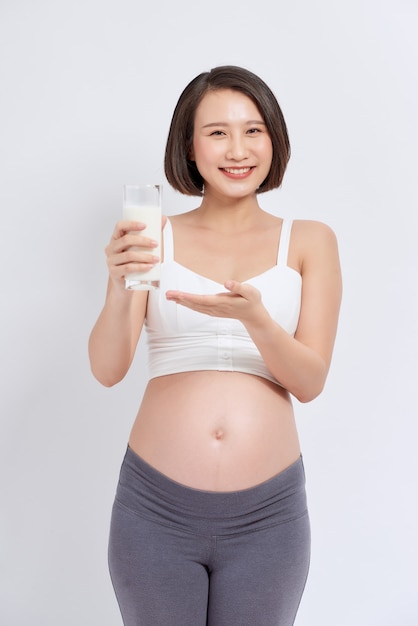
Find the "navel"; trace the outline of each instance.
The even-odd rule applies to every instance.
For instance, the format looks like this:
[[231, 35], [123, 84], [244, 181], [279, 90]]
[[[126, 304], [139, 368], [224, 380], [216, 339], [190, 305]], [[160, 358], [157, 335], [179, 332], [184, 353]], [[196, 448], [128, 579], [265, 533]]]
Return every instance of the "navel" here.
[[213, 438], [218, 441], [222, 441], [225, 437], [225, 432], [222, 428], [218, 428], [214, 430], [212, 434]]

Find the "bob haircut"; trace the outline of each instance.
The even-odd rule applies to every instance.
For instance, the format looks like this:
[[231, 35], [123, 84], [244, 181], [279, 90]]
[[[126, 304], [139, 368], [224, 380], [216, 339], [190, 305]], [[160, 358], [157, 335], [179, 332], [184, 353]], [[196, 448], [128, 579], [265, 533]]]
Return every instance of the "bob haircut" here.
[[248, 70], [234, 66], [220, 66], [199, 75], [190, 82], [181, 94], [173, 113], [165, 150], [164, 167], [166, 177], [170, 185], [177, 191], [189, 196], [203, 196], [204, 182], [195, 164], [189, 157], [193, 141], [195, 112], [200, 102], [209, 91], [226, 90], [240, 91], [253, 101], [262, 116], [272, 142], [273, 154], [271, 168], [266, 178], [256, 192], [261, 193], [280, 187], [290, 156], [290, 144], [284, 116], [274, 94], [263, 80]]

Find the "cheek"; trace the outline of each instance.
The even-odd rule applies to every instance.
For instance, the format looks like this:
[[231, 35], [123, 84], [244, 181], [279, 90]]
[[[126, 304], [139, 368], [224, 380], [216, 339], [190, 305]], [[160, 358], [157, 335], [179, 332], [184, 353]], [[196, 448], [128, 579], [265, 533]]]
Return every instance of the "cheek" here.
[[199, 141], [195, 139], [192, 144], [189, 151], [189, 159], [196, 162], [201, 160], [202, 150], [202, 148]]
[[264, 155], [265, 159], [268, 163], [270, 168], [272, 163], [273, 157], [273, 150], [271, 142], [269, 142], [265, 147], [264, 151]]
[[265, 143], [264, 149], [266, 157], [266, 158], [270, 158], [272, 161], [273, 155], [273, 146], [270, 138], [268, 138]]
[[197, 141], [193, 145], [193, 157], [198, 167], [201, 166], [203, 167], [208, 166], [216, 162], [219, 158], [219, 151], [213, 145], [209, 146], [207, 144]]

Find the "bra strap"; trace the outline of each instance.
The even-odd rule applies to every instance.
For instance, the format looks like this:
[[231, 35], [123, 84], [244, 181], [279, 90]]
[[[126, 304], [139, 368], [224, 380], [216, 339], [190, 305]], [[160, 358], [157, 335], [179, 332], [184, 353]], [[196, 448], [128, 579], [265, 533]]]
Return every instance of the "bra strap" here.
[[174, 261], [174, 250], [173, 233], [171, 223], [168, 217], [165, 226], [163, 230], [164, 257], [164, 261]]
[[287, 265], [290, 240], [291, 232], [293, 221], [292, 219], [287, 219], [283, 219], [279, 244], [277, 261], [277, 265]]

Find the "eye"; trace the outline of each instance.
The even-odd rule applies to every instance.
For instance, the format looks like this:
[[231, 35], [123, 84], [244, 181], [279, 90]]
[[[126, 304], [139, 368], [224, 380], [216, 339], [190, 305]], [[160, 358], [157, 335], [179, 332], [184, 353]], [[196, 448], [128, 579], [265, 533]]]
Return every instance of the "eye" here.
[[252, 134], [254, 135], [262, 132], [263, 131], [259, 128], [255, 127], [248, 129], [247, 134]]
[[224, 132], [220, 130], [216, 130], [212, 132], [211, 132], [209, 136], [220, 136], [224, 135]]

